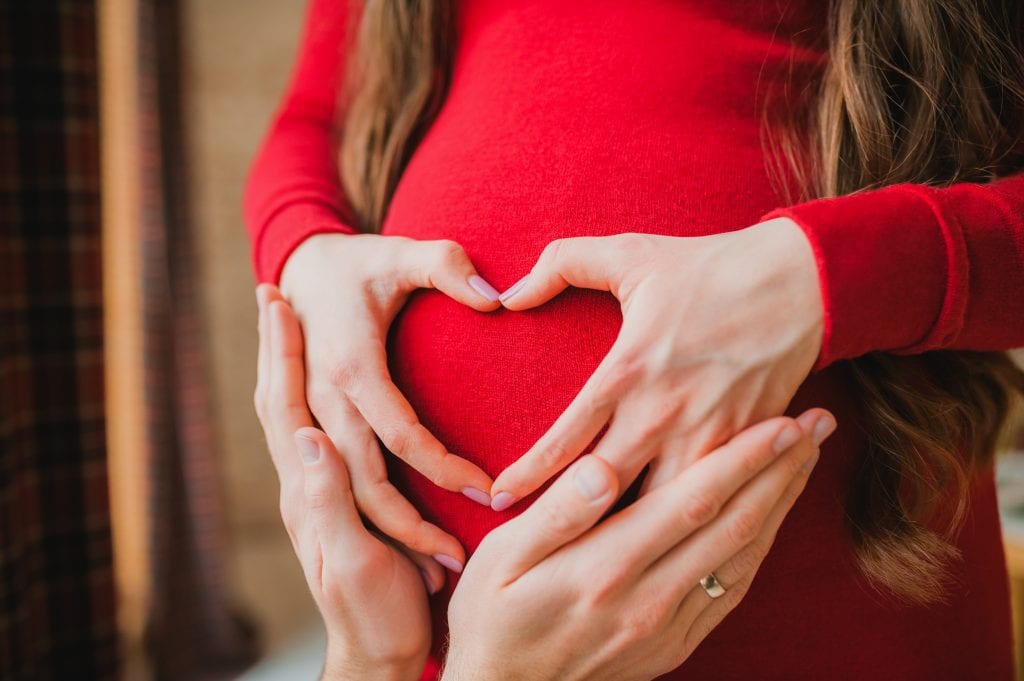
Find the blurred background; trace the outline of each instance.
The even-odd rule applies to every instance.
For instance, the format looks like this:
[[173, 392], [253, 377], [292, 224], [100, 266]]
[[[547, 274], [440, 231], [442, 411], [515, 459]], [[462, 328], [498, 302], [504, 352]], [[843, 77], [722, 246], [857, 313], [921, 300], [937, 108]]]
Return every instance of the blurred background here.
[[[314, 679], [324, 646], [319, 621], [277, 511], [277, 482], [252, 405], [256, 351], [254, 283], [240, 209], [245, 173], [286, 85], [304, 13], [302, 0], [61, 0], [33, 3], [0, 1], [0, 679]], [[1011, 571], [1024, 577], [1024, 436], [1020, 427], [1007, 435], [999, 472]]]

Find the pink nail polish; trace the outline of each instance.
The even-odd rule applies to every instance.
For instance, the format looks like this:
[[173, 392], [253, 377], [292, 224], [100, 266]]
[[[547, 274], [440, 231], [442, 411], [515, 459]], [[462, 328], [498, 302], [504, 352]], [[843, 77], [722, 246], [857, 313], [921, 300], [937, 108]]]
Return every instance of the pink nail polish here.
[[429, 594], [434, 595], [439, 591], [439, 587], [435, 586], [432, 582], [431, 578], [429, 574], [426, 570], [421, 569], [421, 573], [425, 584]]
[[812, 441], [817, 445], [821, 445], [834, 431], [837, 425], [835, 419], [827, 415], [822, 415], [812, 429]]
[[490, 284], [478, 275], [473, 275], [468, 278], [469, 285], [478, 293], [489, 301], [494, 302], [499, 300], [499, 295], [496, 289]]
[[463, 564], [454, 558], [445, 554], [436, 554], [432, 556], [438, 563], [455, 573], [461, 573], [463, 570]]
[[491, 497], [485, 492], [476, 488], [467, 486], [461, 490], [462, 494], [473, 501], [482, 505], [489, 507], [491, 503]]
[[491, 501], [491, 508], [495, 511], [503, 511], [507, 509], [515, 503], [517, 499], [507, 492], [499, 492]]
[[521, 290], [525, 284], [527, 279], [528, 274], [519, 280], [506, 290], [499, 295], [498, 299], [503, 302], [509, 299]]

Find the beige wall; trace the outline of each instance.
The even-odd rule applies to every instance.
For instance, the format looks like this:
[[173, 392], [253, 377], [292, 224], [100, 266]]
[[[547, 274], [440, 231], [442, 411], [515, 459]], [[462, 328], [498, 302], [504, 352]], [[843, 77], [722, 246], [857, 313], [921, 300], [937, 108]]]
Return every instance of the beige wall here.
[[194, 217], [198, 235], [202, 294], [204, 298], [219, 442], [229, 503], [229, 519], [234, 548], [232, 567], [243, 605], [256, 616], [271, 648], [277, 648], [295, 629], [311, 619], [315, 612], [277, 511], [277, 481], [251, 404], [255, 377], [256, 315], [248, 244], [241, 218], [242, 190], [246, 172], [283, 89], [293, 60], [304, 4], [298, 0], [185, 0], [185, 87], [186, 123]]

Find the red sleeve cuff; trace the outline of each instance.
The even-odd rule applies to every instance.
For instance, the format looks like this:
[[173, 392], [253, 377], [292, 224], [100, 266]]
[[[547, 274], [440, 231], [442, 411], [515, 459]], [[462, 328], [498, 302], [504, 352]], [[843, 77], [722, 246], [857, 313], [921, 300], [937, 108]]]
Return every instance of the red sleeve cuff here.
[[286, 261], [296, 247], [311, 236], [324, 233], [342, 233], [355, 234], [356, 230], [344, 222], [335, 210], [320, 203], [310, 202], [299, 202], [290, 204], [278, 209], [266, 223], [258, 236], [253, 249], [253, 265], [259, 282], [277, 284]]
[[771, 211], [761, 219], [790, 217], [806, 234], [816, 257], [824, 309], [824, 338], [816, 369], [821, 369], [835, 361], [857, 357], [876, 350], [910, 355], [942, 346], [948, 329], [957, 328], [964, 311], [952, 309], [950, 292], [966, 269], [966, 263], [956, 262], [953, 254], [963, 254], [962, 233], [952, 217], [944, 217], [926, 188], [905, 184], [828, 199], [821, 199]]

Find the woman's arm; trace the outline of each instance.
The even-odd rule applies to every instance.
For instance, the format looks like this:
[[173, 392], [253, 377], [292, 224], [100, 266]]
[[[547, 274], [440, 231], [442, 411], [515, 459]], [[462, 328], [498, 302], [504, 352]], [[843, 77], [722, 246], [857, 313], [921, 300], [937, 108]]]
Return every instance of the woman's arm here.
[[961, 183], [944, 188], [902, 184], [831, 199], [821, 199], [773, 211], [763, 218], [788, 217], [801, 227], [815, 253], [824, 308], [824, 339], [816, 368], [874, 351], [913, 354], [935, 349], [1004, 350], [1024, 345], [1024, 172], [985, 184]]
[[335, 140], [338, 103], [343, 81], [349, 35], [358, 17], [353, 14], [359, 4], [343, 0], [310, 0], [298, 55], [289, 86], [249, 173], [244, 197], [244, 214], [251, 241], [254, 269], [260, 282], [278, 283], [286, 259], [298, 245], [311, 235], [322, 233], [354, 233], [350, 207], [345, 200], [338, 173]]

